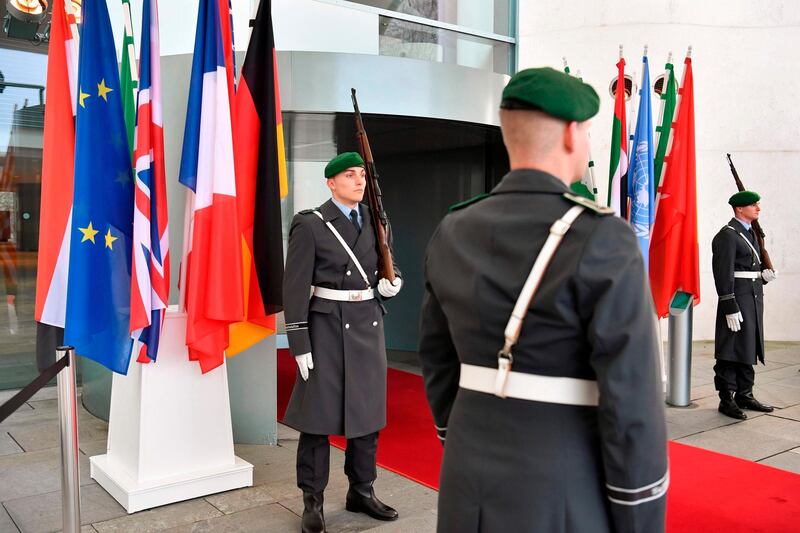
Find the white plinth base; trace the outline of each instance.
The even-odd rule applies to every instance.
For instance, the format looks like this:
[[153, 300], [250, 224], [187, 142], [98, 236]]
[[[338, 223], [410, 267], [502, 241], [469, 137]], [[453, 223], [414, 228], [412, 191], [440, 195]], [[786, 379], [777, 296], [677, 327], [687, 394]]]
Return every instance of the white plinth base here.
[[237, 457], [234, 465], [230, 467], [219, 467], [184, 475], [144, 482], [138, 482], [120, 468], [105, 454], [89, 458], [91, 477], [95, 480], [130, 513], [220, 492], [251, 486], [253, 482], [253, 465]]
[[189, 361], [185, 343], [186, 315], [171, 308], [166, 314], [156, 363], [141, 365], [132, 358], [127, 376], [115, 374], [113, 378], [107, 454], [90, 457], [90, 475], [130, 513], [193, 498], [252, 485], [253, 466], [234, 455], [234, 450], [226, 363], [205, 374], [201, 373], [198, 362]]

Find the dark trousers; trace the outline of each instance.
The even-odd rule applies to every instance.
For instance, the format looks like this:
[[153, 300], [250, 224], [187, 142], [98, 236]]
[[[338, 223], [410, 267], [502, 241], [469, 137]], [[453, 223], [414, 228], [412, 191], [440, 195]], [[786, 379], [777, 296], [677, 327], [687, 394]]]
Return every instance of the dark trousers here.
[[715, 389], [721, 393], [725, 391], [732, 391], [738, 394], [747, 394], [751, 392], [753, 387], [755, 374], [753, 366], [749, 364], [722, 360], [718, 359], [714, 367], [715, 377], [714, 379]]
[[[297, 485], [303, 492], [322, 493], [328, 484], [330, 465], [330, 447], [327, 435], [319, 435], [300, 433], [297, 452]], [[377, 478], [376, 459], [378, 432], [371, 434], [347, 440], [345, 455], [344, 471], [351, 485], [362, 483], [371, 483]]]

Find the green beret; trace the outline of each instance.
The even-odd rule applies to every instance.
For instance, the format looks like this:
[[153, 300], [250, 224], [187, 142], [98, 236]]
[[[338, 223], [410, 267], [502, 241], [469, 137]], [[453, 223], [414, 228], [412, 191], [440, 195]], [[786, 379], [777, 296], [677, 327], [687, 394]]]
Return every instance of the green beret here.
[[583, 122], [594, 116], [599, 110], [599, 97], [593, 88], [579, 79], [551, 68], [550, 67], [521, 70], [511, 78], [503, 91], [501, 105], [501, 109], [524, 109], [539, 110], [561, 120]]
[[326, 166], [324, 172], [325, 178], [330, 178], [349, 168], [359, 166], [364, 166], [364, 161], [358, 152], [345, 152], [334, 157]]
[[744, 190], [736, 193], [729, 198], [728, 203], [733, 207], [740, 207], [747, 206], [751, 205], [760, 201], [760, 195], [753, 191], [748, 191]]

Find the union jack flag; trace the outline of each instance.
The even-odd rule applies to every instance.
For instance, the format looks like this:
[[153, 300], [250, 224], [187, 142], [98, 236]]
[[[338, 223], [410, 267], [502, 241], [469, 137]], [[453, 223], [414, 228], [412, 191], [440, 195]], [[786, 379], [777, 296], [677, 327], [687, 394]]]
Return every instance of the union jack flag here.
[[138, 362], [145, 363], [156, 360], [160, 335], [169, 294], [169, 251], [167, 206], [164, 157], [158, 13], [157, 0], [143, 0], [142, 15], [140, 74], [137, 109], [134, 156], [135, 178], [135, 193], [130, 328], [132, 337], [140, 343]]

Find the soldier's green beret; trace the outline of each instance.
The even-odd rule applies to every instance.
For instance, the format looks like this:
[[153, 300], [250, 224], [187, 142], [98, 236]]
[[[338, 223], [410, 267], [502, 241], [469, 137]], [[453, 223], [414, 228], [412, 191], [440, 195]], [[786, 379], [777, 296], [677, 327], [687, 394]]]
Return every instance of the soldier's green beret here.
[[760, 201], [760, 195], [753, 191], [748, 191], [744, 190], [736, 193], [729, 198], [728, 203], [733, 207], [741, 207], [751, 205], [755, 203]]
[[503, 91], [501, 105], [501, 109], [525, 109], [538, 110], [562, 120], [582, 122], [594, 116], [599, 110], [599, 97], [593, 88], [579, 79], [551, 68], [550, 67], [521, 70], [511, 78]]
[[364, 161], [358, 152], [345, 152], [333, 158], [326, 166], [324, 172], [325, 178], [330, 178], [343, 171], [351, 167], [364, 166]]

